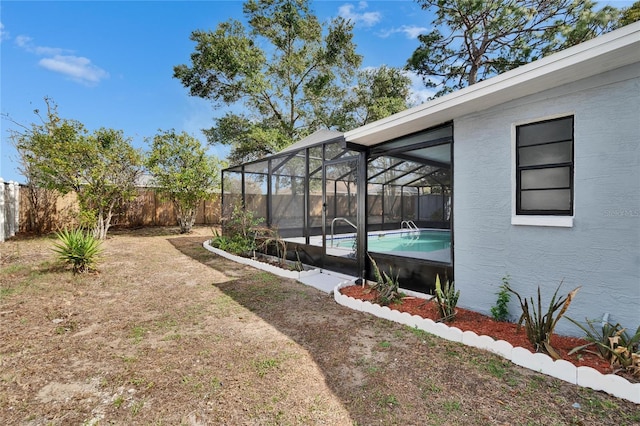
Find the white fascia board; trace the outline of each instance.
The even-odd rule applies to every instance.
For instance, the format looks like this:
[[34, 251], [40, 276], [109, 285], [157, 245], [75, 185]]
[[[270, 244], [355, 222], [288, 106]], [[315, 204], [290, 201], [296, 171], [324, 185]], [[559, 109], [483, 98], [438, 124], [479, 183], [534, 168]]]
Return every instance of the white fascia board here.
[[615, 69], [633, 63], [640, 62], [640, 21], [630, 25], [494, 77], [412, 108], [345, 133], [345, 139], [349, 142], [370, 146], [443, 123], [467, 114], [483, 110], [505, 102]]

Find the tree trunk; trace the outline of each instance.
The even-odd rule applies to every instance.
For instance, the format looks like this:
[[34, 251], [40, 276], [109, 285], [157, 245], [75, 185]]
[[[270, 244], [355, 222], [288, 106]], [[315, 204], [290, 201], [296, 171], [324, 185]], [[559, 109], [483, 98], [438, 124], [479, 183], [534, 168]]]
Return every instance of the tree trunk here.
[[178, 223], [180, 227], [180, 233], [185, 234], [190, 233], [193, 226], [195, 222], [197, 212], [196, 208], [190, 207], [185, 207], [180, 205], [176, 201], [175, 206], [177, 214]]

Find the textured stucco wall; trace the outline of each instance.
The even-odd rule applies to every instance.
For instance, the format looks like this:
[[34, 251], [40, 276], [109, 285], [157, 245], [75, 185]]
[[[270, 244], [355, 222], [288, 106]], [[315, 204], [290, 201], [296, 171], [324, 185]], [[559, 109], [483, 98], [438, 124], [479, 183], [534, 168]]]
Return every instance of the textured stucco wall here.
[[[539, 284], [543, 292], [543, 303], [548, 301], [560, 281], [565, 280], [561, 290], [565, 294], [578, 285], [583, 286], [567, 313], [574, 319], [601, 318], [604, 312], [611, 314], [610, 320], [634, 330], [640, 325], [640, 63], [610, 72], [454, 120], [454, 230], [456, 287], [461, 290], [459, 305], [489, 314], [503, 276], [509, 273], [513, 287], [523, 295], [535, 295]], [[512, 166], [515, 160], [512, 145], [514, 124], [556, 116], [560, 114], [575, 114], [575, 164], [574, 221], [572, 228], [511, 225], [514, 184]], [[561, 320], [556, 331], [563, 334], [582, 335], [570, 321]], [[517, 300], [511, 300], [510, 312], [516, 319], [520, 312]]]

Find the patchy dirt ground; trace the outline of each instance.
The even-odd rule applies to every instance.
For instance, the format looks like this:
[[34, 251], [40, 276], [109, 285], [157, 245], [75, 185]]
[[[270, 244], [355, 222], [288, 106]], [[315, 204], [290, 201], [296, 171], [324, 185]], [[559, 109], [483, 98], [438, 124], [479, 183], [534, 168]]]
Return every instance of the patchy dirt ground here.
[[337, 305], [330, 296], [291, 280], [282, 279], [220, 258], [202, 248], [201, 243], [212, 234], [208, 228], [197, 229], [195, 235], [181, 236], [171, 227], [116, 233], [104, 243], [105, 253], [97, 275], [77, 276], [55, 264], [50, 239], [24, 239], [0, 243], [0, 425], [134, 424], [237, 425], [295, 424], [360, 425], [383, 424], [414, 425], [535, 425], [640, 424], [640, 411], [637, 405], [519, 368], [493, 355], [444, 340]]

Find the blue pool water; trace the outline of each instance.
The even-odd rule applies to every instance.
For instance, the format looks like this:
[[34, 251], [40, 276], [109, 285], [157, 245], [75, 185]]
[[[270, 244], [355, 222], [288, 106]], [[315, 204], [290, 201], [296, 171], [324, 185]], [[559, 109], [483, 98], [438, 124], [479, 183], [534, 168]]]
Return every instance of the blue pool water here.
[[[370, 233], [368, 237], [368, 250], [372, 252], [428, 252], [451, 248], [451, 238], [449, 230], [430, 230], [408, 231], [403, 232], [395, 231]], [[335, 236], [333, 247], [347, 248], [351, 248], [355, 246], [355, 236], [343, 237]]]

